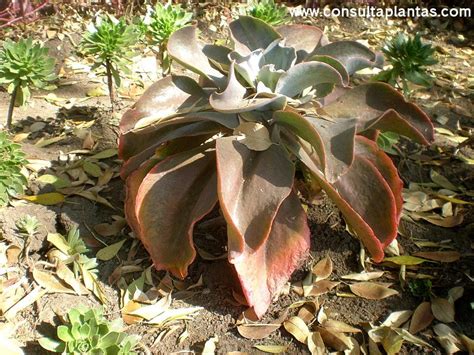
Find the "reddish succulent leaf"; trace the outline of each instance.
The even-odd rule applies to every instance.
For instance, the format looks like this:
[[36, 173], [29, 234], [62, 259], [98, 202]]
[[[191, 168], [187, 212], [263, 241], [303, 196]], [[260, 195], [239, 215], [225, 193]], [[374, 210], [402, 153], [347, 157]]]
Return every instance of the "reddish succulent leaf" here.
[[184, 278], [187, 274], [187, 268], [194, 259], [196, 254], [192, 240], [192, 236], [194, 224], [206, 215], [213, 207], [217, 201], [215, 163], [215, 151], [209, 151], [201, 152], [197, 149], [170, 156], [151, 169], [143, 181], [138, 190], [135, 210], [139, 225], [139, 237], [150, 254], [156, 268], [168, 270], [178, 277]]
[[252, 151], [232, 137], [218, 139], [216, 146], [219, 201], [230, 232], [229, 241], [229, 256], [231, 260], [239, 256], [246, 246], [254, 250], [258, 249], [266, 240], [270, 232], [271, 226], [280, 205], [291, 191], [294, 175], [294, 166], [281, 146], [273, 145], [265, 151]]
[[404, 135], [420, 143], [427, 144], [433, 140], [433, 126], [427, 115], [415, 105], [407, 102], [401, 94], [389, 85], [384, 83], [369, 83], [354, 88], [345, 92], [334, 101], [323, 108], [324, 113], [338, 121], [343, 121], [350, 118], [356, 118], [358, 122], [358, 133], [368, 129], [374, 129], [387, 130]]
[[161, 120], [187, 112], [193, 107], [199, 105], [207, 100], [207, 96], [201, 87], [192, 79], [188, 77], [171, 75], [166, 77], [151, 85], [134, 105], [124, 114], [120, 123], [120, 129], [121, 133], [125, 133], [134, 128], [137, 122], [146, 117], [153, 117], [156, 121]]
[[184, 136], [164, 143], [155, 149], [147, 149], [125, 161], [120, 171], [120, 175], [122, 179], [126, 179], [131, 173], [137, 169], [148, 159], [155, 157], [159, 158], [160, 160], [169, 156], [191, 149], [197, 148], [214, 135], [214, 132], [202, 135], [194, 136]]
[[217, 87], [221, 88], [225, 86], [226, 79], [222, 73], [212, 67], [203, 51], [203, 45], [197, 41], [196, 26], [186, 26], [174, 32], [169, 38], [167, 48], [169, 55], [175, 60], [186, 68], [200, 75], [201, 75], [215, 83]]
[[129, 176], [126, 180], [126, 195], [124, 209], [126, 219], [128, 223], [134, 232], [137, 237], [139, 237], [139, 224], [137, 218], [135, 209], [136, 207], [136, 201], [137, 193], [141, 184], [148, 173], [158, 162], [158, 159], [150, 159], [142, 165]]
[[380, 149], [376, 143], [364, 137], [358, 136], [356, 137], [355, 154], [368, 159], [373, 163], [389, 185], [395, 199], [397, 210], [397, 217], [399, 218], [401, 214], [403, 206], [402, 190], [403, 186], [403, 181], [399, 178], [397, 170], [393, 162], [384, 151]]
[[357, 155], [350, 169], [337, 181], [333, 185], [337, 190], [339, 195], [347, 202], [355, 212], [359, 214], [363, 219], [373, 230], [376, 237], [382, 246], [386, 246], [397, 236], [398, 222], [397, 209], [394, 196], [389, 186], [374, 164], [369, 160]]
[[277, 31], [285, 40], [285, 44], [296, 49], [297, 53], [297, 62], [301, 62], [303, 60], [312, 52], [317, 48], [325, 45], [329, 43], [328, 39], [324, 34], [322, 30], [314, 26], [297, 24], [293, 24], [289, 25], [278, 26]]
[[336, 59], [343, 64], [349, 74], [351, 75], [357, 71], [364, 68], [382, 64], [381, 61], [382, 57], [378, 57], [375, 53], [362, 44], [354, 41], [337, 41], [318, 48], [313, 51], [310, 55], [324, 55], [332, 57]]
[[287, 281], [309, 249], [310, 241], [310, 233], [307, 223], [307, 217], [296, 194], [291, 192], [289, 196], [283, 201], [273, 222], [268, 239], [256, 250], [245, 244], [245, 250], [239, 257], [230, 260], [234, 265], [241, 283], [243, 291], [249, 305], [253, 307], [256, 314], [260, 317], [265, 313], [272, 300], [273, 296]]
[[121, 159], [126, 160], [138, 154], [148, 155], [148, 157], [152, 155], [158, 146], [164, 143], [181, 137], [192, 136], [196, 136], [211, 133], [218, 133], [223, 127], [216, 123], [207, 121], [202, 121], [200, 122], [192, 122], [185, 124], [178, 124], [166, 126], [149, 133], [144, 133], [131, 131], [120, 136], [119, 141], [119, 155]]
[[236, 20], [232, 21], [229, 25], [231, 35], [236, 51], [242, 55], [246, 55], [255, 50], [260, 48], [265, 49], [275, 40], [282, 37], [270, 26], [264, 22], [262, 20], [247, 16], [241, 16]]

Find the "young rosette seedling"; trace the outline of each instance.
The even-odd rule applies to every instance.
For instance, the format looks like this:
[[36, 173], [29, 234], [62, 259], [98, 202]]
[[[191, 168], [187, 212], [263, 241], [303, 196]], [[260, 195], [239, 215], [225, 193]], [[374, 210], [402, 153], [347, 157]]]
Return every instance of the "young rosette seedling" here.
[[[86, 56], [90, 56], [94, 59], [93, 70], [101, 68], [105, 70], [111, 105], [113, 112], [115, 101], [115, 96], [114, 85], [120, 87], [122, 73], [127, 74], [132, 74], [128, 66], [132, 63], [131, 58], [134, 54], [133, 49], [139, 38], [139, 30], [133, 25], [128, 25], [123, 17], [119, 20], [110, 15], [97, 16], [87, 27], [87, 31], [82, 40], [80, 46], [80, 52]], [[102, 75], [103, 71], [98, 73]]]
[[146, 34], [151, 44], [158, 46], [160, 61], [162, 66], [163, 74], [168, 74], [170, 69], [171, 62], [166, 49], [169, 38], [174, 32], [188, 24], [192, 18], [192, 13], [188, 12], [181, 8], [181, 4], [173, 5], [170, 1], [164, 5], [157, 1], [155, 7], [148, 6], [146, 14], [143, 19], [143, 23], [145, 27]]
[[288, 22], [288, 12], [287, 8], [283, 5], [278, 4], [273, 0], [254, 0], [249, 3], [246, 8], [243, 9], [244, 15], [252, 16], [265, 22], [270, 25], [275, 26], [284, 24]]
[[425, 87], [431, 87], [433, 79], [426, 71], [426, 66], [434, 65], [438, 62], [433, 56], [435, 49], [428, 43], [422, 43], [420, 34], [416, 34], [413, 38], [402, 33], [398, 33], [391, 41], [387, 42], [382, 49], [388, 61], [393, 68], [380, 72], [375, 79], [386, 82], [394, 86], [402, 88], [405, 94], [409, 94], [409, 89], [408, 82]]
[[27, 183], [27, 179], [22, 171], [27, 162], [25, 155], [21, 149], [20, 145], [15, 143], [10, 140], [5, 132], [0, 132], [0, 207], [6, 206], [12, 197], [22, 194]]
[[55, 60], [48, 56], [48, 49], [44, 47], [39, 43], [33, 43], [32, 38], [27, 39], [20, 39], [17, 43], [7, 39], [0, 50], [0, 85], [7, 87], [8, 93], [11, 95], [6, 124], [7, 129], [11, 128], [14, 107], [15, 105], [22, 106], [26, 104], [31, 97], [30, 87], [46, 89], [55, 88], [49, 83], [57, 78], [54, 70], [55, 64]]
[[45, 349], [54, 352], [66, 354], [110, 354], [119, 355], [138, 354], [134, 351], [138, 342], [138, 337], [127, 334], [123, 332], [123, 325], [121, 319], [110, 322], [104, 318], [102, 308], [89, 309], [81, 305], [80, 307], [71, 309], [67, 315], [67, 323], [57, 327], [57, 339], [45, 337], [39, 339], [39, 344]]
[[155, 82], [123, 117], [120, 126], [119, 154], [125, 162], [121, 171], [127, 190], [125, 208], [127, 220], [150, 254], [157, 269], [165, 269], [183, 279], [196, 255], [193, 239], [193, 226], [218, 204], [227, 223], [229, 261], [236, 270], [245, 298], [258, 316], [263, 316], [275, 294], [287, 280], [308, 252], [310, 236], [306, 215], [295, 189], [295, 165], [301, 166], [312, 179], [311, 185], [321, 187], [339, 208], [351, 229], [366, 246], [376, 263], [384, 258], [384, 249], [396, 237], [402, 206], [402, 182], [392, 161], [375, 143], [378, 132], [391, 131], [408, 137], [416, 142], [427, 144], [434, 138], [431, 120], [415, 105], [407, 102], [399, 92], [386, 83], [371, 83], [350, 88], [350, 75], [362, 68], [382, 64], [380, 57], [360, 43], [351, 41], [330, 42], [318, 28], [304, 25], [286, 25], [274, 28], [255, 18], [243, 16], [229, 24], [234, 48], [217, 45], [204, 45], [197, 39], [195, 26], [184, 27], [169, 37], [168, 50], [172, 59], [200, 76], [199, 82], [185, 76], [172, 75]]

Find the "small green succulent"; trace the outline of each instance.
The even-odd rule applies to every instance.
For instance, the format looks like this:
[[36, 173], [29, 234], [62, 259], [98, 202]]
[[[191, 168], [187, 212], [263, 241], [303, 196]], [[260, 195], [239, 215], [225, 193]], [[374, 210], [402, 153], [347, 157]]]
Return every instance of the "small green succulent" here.
[[169, 37], [177, 30], [188, 24], [192, 18], [192, 13], [188, 12], [181, 8], [181, 5], [174, 5], [170, 2], [164, 5], [159, 2], [158, 1], [154, 7], [149, 6], [142, 22], [149, 41], [153, 45], [157, 45], [159, 49], [160, 60], [162, 65], [163, 73], [166, 74], [170, 71], [170, 62], [166, 48]]
[[129, 66], [131, 62], [130, 58], [134, 55], [133, 49], [136, 45], [139, 39], [139, 31], [136, 26], [127, 24], [123, 18], [119, 20], [110, 15], [97, 16], [88, 26], [88, 30], [84, 36], [80, 44], [80, 51], [83, 55], [93, 57], [95, 62], [91, 69], [104, 68], [107, 80], [112, 109], [114, 109], [115, 96], [114, 89], [114, 81], [116, 86], [120, 86], [121, 82], [121, 77], [120, 73], [131, 74]]
[[25, 106], [31, 96], [30, 87], [42, 88], [44, 89], [53, 88], [48, 83], [57, 78], [54, 70], [55, 60], [48, 56], [48, 49], [44, 47], [39, 43], [33, 43], [32, 38], [20, 39], [17, 43], [7, 39], [0, 50], [0, 85], [6, 86], [9, 94], [11, 94], [11, 99], [7, 117], [7, 129], [11, 128], [14, 104]]
[[259, 19], [265, 22], [270, 25], [275, 26], [287, 23], [288, 21], [288, 13], [287, 8], [283, 5], [276, 4], [274, 0], [255, 0], [250, 2], [249, 6], [244, 10], [245, 14]]
[[378, 74], [375, 79], [386, 82], [393, 86], [402, 88], [405, 94], [409, 94], [408, 82], [426, 87], [431, 87], [433, 78], [426, 72], [426, 67], [437, 63], [437, 61], [433, 56], [435, 49], [429, 44], [422, 43], [420, 34], [417, 33], [414, 37], [409, 37], [401, 32], [390, 41], [386, 43], [382, 50], [386, 56], [386, 58], [392, 65], [391, 69], [385, 70]]
[[129, 335], [122, 331], [123, 327], [121, 319], [110, 322], [105, 319], [102, 308], [91, 309], [81, 306], [68, 311], [67, 318], [68, 323], [57, 327], [57, 339], [43, 337], [39, 339], [39, 344], [45, 349], [54, 352], [66, 354], [108, 354], [121, 355], [136, 354], [135, 349], [139, 340], [137, 336]]
[[409, 290], [412, 295], [416, 297], [421, 297], [419, 298], [427, 299], [431, 296], [432, 282], [428, 279], [413, 279], [415, 280], [411, 280], [408, 284]]
[[28, 236], [34, 236], [38, 231], [40, 224], [40, 223], [36, 216], [26, 215], [17, 220], [16, 222], [16, 226], [20, 232], [22, 234]]
[[27, 180], [21, 171], [27, 162], [25, 155], [22, 151], [20, 145], [14, 143], [10, 140], [5, 132], [0, 132], [0, 207], [7, 205], [11, 197], [23, 193]]

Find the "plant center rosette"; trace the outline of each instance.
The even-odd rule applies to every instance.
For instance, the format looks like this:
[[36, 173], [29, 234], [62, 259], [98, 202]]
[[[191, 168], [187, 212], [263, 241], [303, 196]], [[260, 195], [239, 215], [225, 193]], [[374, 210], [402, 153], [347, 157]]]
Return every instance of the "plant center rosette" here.
[[218, 204], [227, 224], [228, 238], [228, 259], [235, 269], [247, 302], [259, 317], [265, 313], [274, 295], [287, 281], [309, 250], [310, 236], [307, 219], [294, 186], [296, 167], [304, 169], [311, 178], [311, 185], [324, 190], [341, 211], [347, 223], [369, 251], [375, 263], [383, 259], [384, 249], [396, 236], [402, 205], [402, 183], [393, 162], [374, 142], [379, 132], [390, 131], [427, 145], [433, 138], [433, 128], [429, 118], [415, 105], [407, 102], [395, 89], [385, 83], [370, 83], [354, 87], [350, 86], [350, 75], [363, 68], [382, 65], [383, 59], [360, 43], [351, 41], [330, 42], [318, 28], [304, 25], [286, 25], [274, 28], [257, 19], [243, 16], [229, 24], [234, 49], [214, 44], [203, 44], [198, 40], [195, 27], [189, 26], [176, 31], [169, 39], [168, 50], [173, 60], [200, 76], [198, 81], [186, 76], [170, 75], [153, 84], [122, 118], [119, 152], [124, 164], [121, 173], [127, 188], [125, 208], [127, 220], [150, 254], [156, 268], [166, 270], [183, 279], [196, 254], [193, 244], [193, 226]]

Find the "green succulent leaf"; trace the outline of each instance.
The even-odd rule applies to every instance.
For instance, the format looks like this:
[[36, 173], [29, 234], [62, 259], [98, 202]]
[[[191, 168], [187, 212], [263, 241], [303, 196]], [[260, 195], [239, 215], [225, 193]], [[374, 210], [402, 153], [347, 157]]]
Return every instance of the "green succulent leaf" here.
[[263, 21], [249, 16], [240, 16], [239, 19], [235, 20], [229, 24], [232, 38], [237, 52], [243, 55], [247, 55], [251, 52], [258, 49], [265, 49], [274, 41], [281, 38], [277, 31]]

